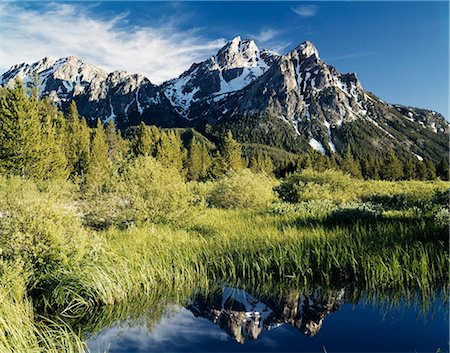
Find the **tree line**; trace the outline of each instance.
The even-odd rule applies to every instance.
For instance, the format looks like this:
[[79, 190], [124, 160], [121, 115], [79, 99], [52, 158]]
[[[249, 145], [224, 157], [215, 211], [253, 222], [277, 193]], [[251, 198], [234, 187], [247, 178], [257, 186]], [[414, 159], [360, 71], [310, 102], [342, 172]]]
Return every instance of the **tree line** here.
[[242, 147], [229, 131], [213, 144], [198, 133], [192, 134], [188, 141], [183, 141], [180, 131], [175, 129], [163, 129], [152, 126], [147, 126], [143, 123], [122, 135], [121, 131], [116, 129], [113, 119], [104, 124], [98, 119], [96, 127], [90, 128], [85, 119], [79, 115], [74, 100], [64, 114], [46, 98], [40, 99], [37, 88], [32, 89], [29, 95], [19, 83], [15, 89], [0, 89], [0, 173], [17, 175], [37, 179], [70, 179], [77, 182], [87, 191], [98, 193], [107, 188], [112, 176], [119, 174], [130, 160], [141, 155], [152, 156], [164, 166], [177, 170], [188, 181], [202, 181], [218, 178], [231, 170], [237, 171], [244, 168], [250, 168], [254, 173], [262, 172], [280, 177], [297, 170], [310, 168], [319, 171], [330, 169], [341, 170], [357, 178], [393, 180], [407, 180], [411, 179], [432, 180], [438, 178], [449, 180], [449, 169], [447, 157], [435, 164], [429, 159], [419, 160], [413, 155], [401, 162], [393, 150], [384, 156], [370, 156], [365, 159], [357, 159], [349, 144], [343, 157], [337, 155], [325, 156], [312, 149], [305, 153], [296, 155], [280, 153], [275, 157], [263, 149], [254, 148], [244, 153]]

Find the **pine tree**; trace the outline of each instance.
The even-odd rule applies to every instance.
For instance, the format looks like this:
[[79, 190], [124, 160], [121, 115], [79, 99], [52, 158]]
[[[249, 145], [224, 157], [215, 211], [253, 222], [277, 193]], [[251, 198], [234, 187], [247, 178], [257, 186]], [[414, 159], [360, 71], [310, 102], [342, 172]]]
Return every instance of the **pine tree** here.
[[15, 89], [7, 89], [5, 94], [1, 96], [0, 101], [0, 172], [6, 174], [12, 174], [40, 179], [44, 177], [45, 170], [42, 157], [42, 129], [37, 104], [36, 102], [28, 98], [21, 83], [18, 82]]
[[57, 179], [66, 180], [69, 175], [68, 163], [65, 151], [65, 134], [63, 129], [58, 127], [60, 117], [53, 106], [47, 101], [42, 101], [42, 106], [43, 110], [47, 115], [42, 118], [41, 156], [44, 169], [44, 179]]
[[399, 160], [395, 154], [394, 151], [391, 150], [387, 157], [385, 159], [383, 164], [383, 168], [381, 174], [382, 179], [394, 181], [395, 180], [400, 180], [403, 176], [403, 169], [401, 164]]
[[162, 133], [159, 141], [156, 147], [156, 158], [163, 166], [174, 168], [180, 172], [184, 171], [183, 170], [183, 166], [186, 155], [186, 152], [182, 144], [179, 134], [172, 130], [170, 130], [166, 133]]
[[249, 161], [248, 168], [254, 173], [256, 173], [260, 171], [260, 168], [258, 162], [258, 158], [256, 158], [254, 154], [253, 154]]
[[161, 133], [156, 127], [152, 126], [151, 127], [147, 127], [143, 121], [139, 126], [138, 131], [134, 139], [133, 144], [133, 151], [136, 156], [141, 155], [156, 156], [156, 147], [161, 137]]
[[190, 143], [188, 151], [187, 163], [187, 169], [188, 171], [187, 176], [188, 180], [195, 180], [193, 181], [199, 180], [203, 170], [202, 157], [202, 145], [197, 141], [195, 137], [193, 137]]
[[91, 129], [89, 128], [85, 118], [83, 116], [80, 121], [79, 130], [78, 128], [79, 133], [78, 144], [78, 160], [75, 165], [76, 170], [80, 176], [86, 175], [88, 168], [91, 158]]
[[354, 177], [358, 178], [362, 177], [361, 173], [361, 169], [359, 164], [354, 158], [352, 154], [350, 145], [348, 143], [346, 153], [344, 157], [341, 162], [340, 167], [342, 171], [349, 174]]
[[104, 191], [106, 185], [109, 180], [110, 172], [110, 162], [108, 158], [108, 148], [105, 131], [103, 125], [99, 119], [97, 125], [93, 133], [91, 148], [91, 157], [88, 165], [85, 182], [88, 191], [98, 195]]
[[428, 173], [426, 164], [422, 161], [418, 161], [418, 162], [416, 165], [416, 179], [422, 180], [426, 180], [428, 176]]
[[416, 163], [412, 156], [410, 155], [408, 155], [403, 165], [403, 175], [404, 179], [408, 180], [412, 180], [416, 178]]
[[361, 159], [360, 163], [361, 167], [361, 172], [364, 179], [370, 179], [370, 166], [368, 158], [363, 158], [365, 159]]
[[78, 110], [75, 101], [72, 101], [66, 112], [66, 129], [67, 133], [66, 148], [66, 154], [69, 165], [71, 169], [71, 174], [74, 175], [80, 172], [78, 171], [76, 166], [79, 161], [80, 155], [79, 147], [80, 131], [80, 120]]
[[127, 144], [123, 139], [120, 132], [116, 130], [115, 121], [111, 119], [107, 124], [105, 130], [106, 139], [108, 146], [108, 156], [114, 169], [117, 170], [123, 166], [126, 156], [128, 152], [128, 148]]
[[427, 172], [426, 177], [427, 180], [435, 180], [437, 176], [436, 175], [436, 170], [434, 165], [430, 159], [426, 158], [424, 161], [426, 168]]
[[234, 139], [232, 133], [228, 131], [223, 141], [221, 148], [221, 154], [224, 167], [226, 171], [230, 170], [237, 171], [241, 170], [244, 166], [242, 158], [242, 152], [240, 144]]
[[271, 157], [266, 153], [262, 153], [258, 152], [255, 158], [254, 154], [251, 159], [249, 164], [249, 168], [255, 173], [264, 173], [268, 175], [272, 174], [274, 170], [274, 165]]
[[449, 172], [450, 174], [449, 167], [449, 163], [447, 158], [442, 158], [436, 167], [436, 173], [439, 178], [446, 181], [450, 180], [450, 177]]

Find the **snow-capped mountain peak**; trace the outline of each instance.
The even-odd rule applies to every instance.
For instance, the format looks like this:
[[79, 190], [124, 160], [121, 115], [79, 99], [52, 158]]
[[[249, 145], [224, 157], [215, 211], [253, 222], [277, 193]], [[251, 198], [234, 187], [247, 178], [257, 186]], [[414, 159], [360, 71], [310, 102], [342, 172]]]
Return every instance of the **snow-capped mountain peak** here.
[[190, 69], [186, 71], [177, 78], [167, 82], [163, 85], [165, 94], [169, 99], [174, 107], [182, 114], [186, 116], [192, 104], [200, 101], [212, 99], [215, 101], [221, 100], [230, 94], [242, 89], [260, 77], [272, 64], [279, 56], [271, 51], [265, 50], [261, 51], [252, 39], [248, 39], [242, 40], [239, 35], [230, 41], [213, 56], [201, 63], [192, 65]]
[[317, 59], [320, 59], [317, 48], [313, 45], [313, 43], [309, 41], [305, 41], [296, 48], [296, 49], [300, 54], [301, 52], [302, 57], [307, 58], [308, 58], [314, 55]]

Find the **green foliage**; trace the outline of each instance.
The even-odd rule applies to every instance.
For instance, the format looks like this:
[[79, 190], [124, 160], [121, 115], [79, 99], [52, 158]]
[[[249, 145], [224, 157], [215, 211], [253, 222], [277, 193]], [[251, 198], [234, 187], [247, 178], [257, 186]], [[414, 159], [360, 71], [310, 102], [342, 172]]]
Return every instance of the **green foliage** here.
[[119, 194], [122, 198], [125, 206], [122, 214], [123, 222], [128, 223], [132, 222], [139, 223], [150, 221], [155, 222], [182, 221], [182, 217], [186, 217], [186, 213], [188, 210], [188, 190], [183, 179], [176, 169], [169, 167], [165, 167], [151, 157], [142, 156], [136, 159], [129, 165], [125, 169], [117, 188]]
[[252, 155], [252, 157], [249, 164], [249, 168], [255, 173], [262, 172], [268, 175], [272, 174], [274, 170], [274, 165], [272, 160], [270, 156], [266, 153], [257, 153], [256, 157]]
[[384, 162], [381, 174], [381, 177], [386, 180], [392, 180], [390, 181], [399, 180], [403, 177], [403, 172], [401, 164], [399, 160], [393, 151], [391, 150]]
[[108, 158], [108, 145], [106, 140], [106, 136], [103, 124], [98, 120], [96, 129], [94, 131], [91, 145], [91, 155], [87, 170], [85, 184], [86, 182], [86, 188], [88, 192], [96, 194], [101, 194], [109, 180], [111, 168], [110, 161]]
[[239, 143], [234, 139], [232, 133], [228, 131], [222, 143], [220, 152], [222, 161], [223, 167], [226, 172], [230, 170], [237, 172], [243, 168], [242, 153], [241, 147]]
[[243, 169], [237, 172], [232, 172], [215, 182], [210, 194], [207, 198], [208, 203], [213, 206], [221, 208], [260, 208], [268, 205], [276, 198], [273, 192], [274, 180], [263, 174], [253, 174], [249, 169]]
[[445, 157], [441, 159], [441, 161], [437, 164], [436, 169], [436, 173], [438, 177], [442, 180], [449, 181], [450, 179], [450, 175], [448, 158], [446, 157]]
[[160, 140], [161, 136], [161, 132], [157, 128], [153, 126], [150, 127], [146, 126], [144, 122], [141, 122], [138, 129], [136, 134], [133, 139], [132, 144], [133, 151], [136, 156], [140, 155], [144, 155], [155, 156], [156, 152], [156, 143]]
[[[76, 215], [76, 209], [70, 204], [70, 200], [61, 200], [56, 192], [50, 190], [41, 193], [34, 183], [17, 177], [0, 177], [0, 259], [13, 263], [22, 263], [28, 272], [32, 274], [36, 281], [58, 268], [73, 265], [83, 257], [86, 233], [81, 226], [80, 220]], [[61, 183], [57, 186], [61, 189]]]
[[33, 178], [39, 180], [53, 178], [60, 178], [65, 179], [67, 175], [66, 171], [67, 163], [63, 147], [63, 140], [56, 132], [58, 115], [55, 110], [48, 102], [39, 100], [34, 97], [28, 98], [22, 86], [19, 82], [15, 89], [6, 89], [0, 97], [0, 173]]
[[84, 200], [84, 206], [86, 222], [94, 227], [101, 228], [113, 225], [122, 227], [134, 224], [143, 224], [147, 222], [182, 222], [188, 213], [189, 209], [189, 200], [188, 189], [182, 177], [177, 170], [162, 165], [151, 156], [139, 156], [127, 165], [114, 184], [114, 188], [100, 195], [95, 195]]
[[362, 177], [361, 170], [361, 169], [358, 163], [354, 158], [351, 149], [350, 145], [348, 143], [346, 153], [340, 164], [341, 169], [346, 173], [347, 173], [354, 177], [358, 178]]
[[[351, 177], [338, 171], [328, 170], [322, 173], [310, 169], [306, 169], [300, 172], [297, 172], [286, 178], [276, 189], [277, 192], [282, 200], [295, 203], [296, 202], [317, 199], [335, 199], [336, 197], [341, 201], [347, 199], [340, 194], [351, 189], [351, 185], [354, 181]], [[348, 195], [349, 199], [351, 199], [351, 195]]]
[[207, 177], [209, 168], [211, 167], [212, 163], [211, 157], [210, 157], [207, 146], [203, 143], [198, 142], [196, 138], [193, 137], [189, 146], [187, 159], [186, 163], [187, 171], [188, 169], [187, 176], [188, 180], [205, 180]]
[[169, 130], [168, 132], [162, 132], [159, 140], [156, 146], [156, 159], [164, 166], [176, 169], [180, 174], [183, 169], [183, 164], [186, 157], [186, 151], [184, 148], [179, 134], [173, 130]]

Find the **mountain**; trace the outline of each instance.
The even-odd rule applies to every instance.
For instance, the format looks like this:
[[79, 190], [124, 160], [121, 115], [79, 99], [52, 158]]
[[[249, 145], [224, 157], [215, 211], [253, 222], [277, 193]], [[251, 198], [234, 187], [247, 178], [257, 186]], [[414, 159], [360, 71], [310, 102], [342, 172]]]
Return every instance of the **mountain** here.
[[274, 300], [269, 298], [263, 299], [256, 298], [244, 290], [230, 287], [218, 288], [214, 293], [206, 297], [201, 294], [195, 296], [186, 307], [197, 317], [205, 318], [217, 325], [237, 342], [243, 344], [248, 340], [256, 340], [265, 331], [270, 331], [284, 325], [290, 325], [309, 337], [315, 336], [321, 329], [325, 318], [332, 313], [336, 312], [348, 300], [344, 299], [345, 291], [344, 289], [330, 293], [325, 297], [319, 296], [317, 292], [312, 295], [300, 295], [294, 292], [290, 293], [279, 300]]
[[73, 56], [68, 57], [59, 59], [45, 58], [31, 65], [24, 63], [14, 66], [0, 77], [0, 84], [5, 87], [12, 87], [17, 79], [21, 80], [25, 85], [30, 85], [33, 81], [37, 74], [40, 81], [40, 92], [42, 96], [46, 96], [53, 102], [63, 109], [67, 108], [71, 101], [75, 100], [81, 115], [85, 116], [90, 124], [94, 125], [98, 118], [105, 122], [114, 118], [120, 127], [139, 124], [142, 119], [149, 119], [153, 122], [169, 126], [176, 124], [179, 116], [159, 86], [154, 85], [144, 76], [137, 74], [130, 74], [124, 71], [116, 71], [108, 73]]
[[393, 148], [400, 157], [413, 155], [420, 160], [426, 157], [436, 161], [448, 154], [449, 125], [442, 115], [430, 110], [389, 104], [364, 89], [356, 74], [352, 73], [343, 74], [320, 58], [317, 48], [308, 40], [282, 56], [266, 49], [260, 50], [252, 39], [235, 37], [214, 55], [202, 62], [194, 64], [178, 77], [158, 85], [152, 84], [149, 79], [141, 75], [118, 71], [108, 73], [75, 57], [56, 59], [45, 58], [31, 65], [23, 64], [14, 66], [0, 77], [0, 85], [10, 88], [18, 78], [28, 85], [37, 73], [40, 77], [41, 94], [65, 109], [71, 100], [75, 100], [81, 114], [86, 117], [92, 126], [98, 117], [103, 121], [114, 119], [117, 125], [123, 129], [143, 122], [168, 127], [192, 127], [212, 137], [220, 137], [229, 129], [242, 142], [272, 146], [296, 153], [312, 148], [323, 154], [337, 153], [342, 155], [348, 143], [360, 159], [372, 154], [382, 155]]
[[[428, 110], [390, 105], [363, 89], [362, 85], [355, 73], [341, 74], [332, 66], [321, 60], [317, 50], [311, 42], [305, 42], [278, 60], [258, 79], [231, 97], [203, 108], [198, 115], [221, 132], [231, 128], [241, 140], [247, 135], [255, 138], [254, 142], [262, 141], [273, 144], [268, 138], [281, 129], [279, 125], [290, 126], [289, 130], [282, 133], [290, 136], [290, 141], [297, 139], [297, 144], [290, 142], [288, 148], [293, 149], [305, 149], [305, 143], [321, 153], [344, 152], [348, 142], [362, 150], [365, 145], [367, 151], [385, 151], [393, 148], [402, 152], [411, 151], [421, 158], [425, 156], [435, 159], [442, 157], [448, 150], [448, 124], [442, 115]], [[251, 134], [247, 129], [251, 125]]]
[[200, 63], [196, 63], [178, 77], [163, 84], [163, 88], [164, 92], [171, 102], [183, 116], [188, 116], [191, 105], [206, 100], [210, 102], [216, 102], [227, 97], [231, 94], [242, 89], [257, 79], [270, 68], [274, 61], [278, 59], [279, 55], [268, 50], [262, 50], [261, 52], [252, 39], [242, 40], [238, 35], [214, 55], [207, 60]]

